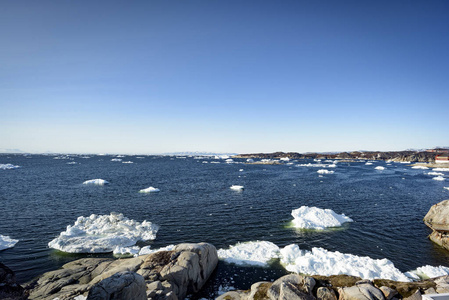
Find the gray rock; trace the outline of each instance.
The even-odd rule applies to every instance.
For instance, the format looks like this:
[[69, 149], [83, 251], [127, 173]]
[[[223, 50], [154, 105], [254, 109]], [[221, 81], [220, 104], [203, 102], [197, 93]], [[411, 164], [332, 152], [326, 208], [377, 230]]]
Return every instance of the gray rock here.
[[[312, 295], [312, 291], [315, 285], [315, 280], [311, 277], [295, 274], [290, 274], [282, 277], [276, 280], [270, 287], [267, 292], [268, 297], [273, 300], [282, 299], [309, 299]], [[295, 297], [293, 298], [283, 298], [285, 297]]]
[[317, 300], [337, 300], [337, 297], [334, 291], [334, 290], [331, 289], [326, 287], [321, 287], [317, 289]]
[[268, 289], [271, 287], [272, 283], [270, 282], [257, 282], [251, 286], [250, 292], [246, 299], [249, 300], [258, 300], [269, 299], [268, 295], [267, 294]]
[[391, 300], [394, 296], [398, 295], [398, 292], [395, 290], [386, 286], [382, 286], [378, 289], [380, 289], [384, 295], [386, 299], [387, 300]]
[[242, 291], [231, 291], [223, 294], [216, 298], [216, 300], [246, 300], [247, 298], [246, 294]]
[[435, 278], [436, 288], [436, 292], [439, 293], [449, 293], [449, 276], [443, 276], [436, 279]]
[[130, 299], [137, 300], [147, 300], [146, 291], [146, 287], [144, 278], [140, 275], [136, 273], [130, 272], [119, 272], [101, 281], [95, 285], [91, 288], [88, 295], [87, 300], [126, 300]]
[[430, 227], [433, 231], [429, 237], [430, 240], [439, 245], [449, 250], [449, 234], [448, 236], [449, 228], [449, 200], [445, 200], [432, 206], [429, 211], [426, 215], [423, 220], [426, 225]]
[[23, 287], [16, 282], [16, 278], [14, 272], [6, 266], [0, 262], [0, 299], [12, 299], [16, 300], [26, 299]]
[[382, 291], [373, 286], [370, 282], [359, 282], [355, 286], [349, 287], [339, 288], [339, 293], [340, 295], [339, 300], [385, 300], [384, 293], [383, 295]]
[[433, 288], [432, 287], [424, 291], [424, 294], [435, 294], [438, 292]]
[[422, 300], [422, 296], [420, 290], [419, 292], [419, 288], [414, 294], [406, 298], [403, 299], [406, 300]]

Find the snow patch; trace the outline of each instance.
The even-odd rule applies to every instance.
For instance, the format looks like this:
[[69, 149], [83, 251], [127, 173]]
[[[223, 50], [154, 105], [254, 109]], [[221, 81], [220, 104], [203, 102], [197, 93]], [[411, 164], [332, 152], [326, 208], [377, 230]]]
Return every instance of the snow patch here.
[[229, 263], [233, 263], [239, 265], [248, 265], [263, 266], [267, 266], [268, 262], [274, 258], [279, 258], [279, 247], [271, 242], [265, 241], [254, 241], [252, 242], [239, 243], [233, 246], [228, 249], [219, 249], [217, 252], [219, 258]]
[[146, 241], [155, 239], [159, 226], [145, 220], [141, 223], [124, 217], [123, 214], [112, 213], [109, 215], [99, 215], [93, 214], [88, 217], [80, 216], [73, 225], [68, 225], [66, 231], [61, 232], [59, 236], [48, 243], [49, 247], [65, 252], [74, 253], [102, 253], [113, 252], [117, 246], [125, 247], [134, 246], [138, 240]]
[[10, 238], [9, 236], [5, 236], [0, 234], [0, 251], [5, 249], [14, 247], [19, 241], [20, 240]]
[[322, 209], [314, 207], [303, 206], [297, 209], [292, 210], [291, 214], [294, 218], [293, 223], [294, 227], [298, 228], [322, 230], [329, 227], [338, 227], [342, 226], [346, 222], [353, 222], [353, 220], [343, 214], [340, 215], [335, 213], [332, 209]]

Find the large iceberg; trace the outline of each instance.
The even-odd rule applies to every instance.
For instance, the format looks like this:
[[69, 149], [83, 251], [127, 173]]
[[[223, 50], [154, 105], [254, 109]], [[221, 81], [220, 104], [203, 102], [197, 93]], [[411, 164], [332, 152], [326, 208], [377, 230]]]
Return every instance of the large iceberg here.
[[7, 163], [9, 164], [0, 164], [0, 170], [8, 170], [20, 168], [20, 166], [11, 164]]
[[328, 227], [340, 227], [343, 223], [348, 222], [353, 222], [353, 220], [343, 214], [340, 215], [335, 213], [332, 209], [322, 209], [314, 207], [303, 206], [297, 209], [292, 210], [291, 214], [294, 218], [293, 223], [294, 227], [298, 228], [309, 229], [313, 229], [322, 230]]
[[373, 259], [369, 257], [363, 257], [355, 255], [329, 251], [322, 248], [313, 248], [312, 251], [301, 251], [298, 245], [293, 244], [287, 246], [280, 250], [281, 263], [288, 271], [302, 274], [315, 275], [322, 275], [326, 276], [343, 274], [361, 277], [364, 279], [373, 279], [377, 278], [408, 282], [411, 280], [406, 275], [396, 268], [390, 260], [386, 259]]
[[85, 185], [104, 185], [109, 184], [109, 182], [105, 180], [101, 179], [91, 179], [93, 180], [88, 180], [82, 183]]
[[112, 252], [117, 246], [124, 247], [129, 247], [135, 245], [138, 240], [146, 241], [155, 239], [159, 226], [145, 220], [141, 223], [124, 217], [123, 214], [112, 213], [109, 215], [99, 215], [93, 214], [88, 217], [80, 216], [73, 225], [68, 225], [66, 231], [60, 233], [59, 237], [52, 240], [48, 245], [52, 248], [71, 253], [103, 253]]
[[0, 251], [5, 249], [14, 247], [17, 242], [19, 242], [19, 240], [10, 238], [9, 236], [5, 236], [0, 234]]
[[252, 242], [239, 243], [233, 246], [228, 249], [219, 249], [217, 252], [219, 258], [229, 263], [233, 263], [239, 265], [245, 265], [266, 266], [271, 259], [279, 257], [279, 247], [271, 242], [265, 241], [254, 241]]

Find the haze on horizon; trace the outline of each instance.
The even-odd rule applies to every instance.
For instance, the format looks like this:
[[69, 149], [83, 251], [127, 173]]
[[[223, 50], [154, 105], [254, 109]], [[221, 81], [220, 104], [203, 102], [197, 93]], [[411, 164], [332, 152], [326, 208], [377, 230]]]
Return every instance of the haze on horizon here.
[[193, 151], [228, 153], [275, 152], [317, 152], [365, 150], [390, 151], [412, 148], [422, 149], [449, 145], [449, 135], [449, 2], [444, 0], [426, 1], [196, 1], [24, 1], [4, 0], [0, 12], [0, 149], [14, 149], [34, 153], [159, 153]]

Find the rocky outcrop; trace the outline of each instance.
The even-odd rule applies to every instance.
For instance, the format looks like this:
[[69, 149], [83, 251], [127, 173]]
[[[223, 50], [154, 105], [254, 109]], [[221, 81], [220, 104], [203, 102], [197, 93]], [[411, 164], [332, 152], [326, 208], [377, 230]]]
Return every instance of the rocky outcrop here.
[[429, 211], [424, 218], [424, 223], [433, 230], [429, 237], [430, 240], [443, 247], [449, 250], [449, 200], [445, 200], [441, 202], [432, 206]]
[[324, 276], [306, 276], [294, 274], [290, 274], [282, 277], [274, 282], [261, 282], [253, 284], [250, 290], [246, 291], [231, 291], [224, 294], [217, 298], [217, 300], [252, 300], [259, 299], [270, 300], [291, 299], [314, 300], [387, 300], [396, 299], [421, 300], [421, 295], [426, 294], [445, 293], [449, 291], [449, 276], [444, 276], [437, 278], [414, 282], [399, 282], [388, 280], [361, 280], [360, 278], [346, 275]]
[[6, 266], [0, 262], [0, 299], [9, 300], [17, 300], [26, 299], [23, 287], [16, 282], [16, 278], [14, 272]]
[[[155, 299], [184, 299], [186, 295], [199, 291], [214, 270], [218, 262], [217, 250], [213, 245], [205, 243], [178, 245], [171, 251], [162, 251], [151, 254], [128, 259], [86, 258], [74, 261], [64, 265], [62, 269], [46, 273], [32, 283], [27, 287], [30, 299], [43, 300], [58, 298], [62, 300], [71, 299], [79, 295], [88, 295], [88, 299], [144, 299], [148, 298]], [[106, 295], [123, 296], [115, 298]]]

